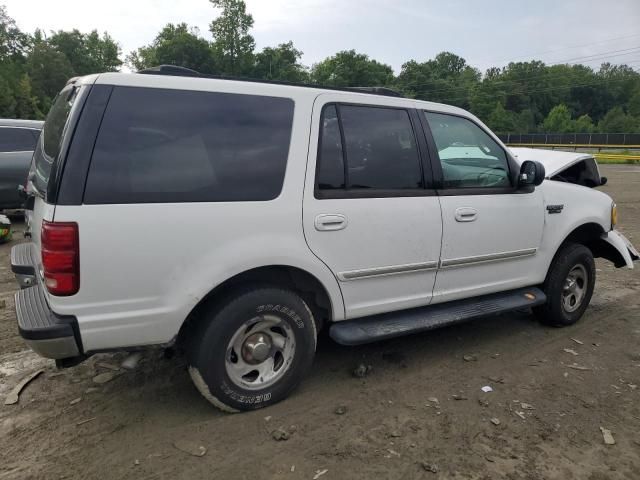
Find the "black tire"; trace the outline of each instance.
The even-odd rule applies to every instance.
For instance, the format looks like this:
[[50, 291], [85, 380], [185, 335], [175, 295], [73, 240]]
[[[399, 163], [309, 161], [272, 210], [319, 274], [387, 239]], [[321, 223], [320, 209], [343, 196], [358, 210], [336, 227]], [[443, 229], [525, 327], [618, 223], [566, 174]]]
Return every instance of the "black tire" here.
[[[317, 338], [316, 325], [310, 309], [300, 296], [291, 291], [275, 287], [261, 287], [238, 293], [222, 305], [207, 312], [203, 322], [191, 344], [189, 355], [189, 371], [194, 383], [202, 395], [222, 411], [233, 412], [257, 409], [279, 402], [288, 396], [311, 367], [315, 353]], [[241, 351], [237, 352], [230, 342], [252, 331], [253, 326], [246, 327], [247, 322], [255, 326], [264, 318], [281, 322], [279, 326], [273, 326], [275, 333], [283, 334], [293, 351], [286, 362], [284, 355], [280, 368], [287, 367], [266, 387], [260, 388], [261, 375], [255, 374], [254, 384], [248, 389], [239, 384], [245, 379], [228, 371], [229, 365], [239, 361], [238, 354], [244, 355], [240, 360], [246, 366], [244, 350], [248, 338], [243, 341]], [[275, 351], [274, 365], [279, 352]], [[270, 351], [274, 352], [275, 346], [269, 346]], [[269, 336], [269, 328], [265, 330]]]
[[[547, 303], [532, 310], [541, 323], [556, 327], [562, 327], [575, 324], [583, 315], [590, 302], [594, 288], [596, 275], [594, 258], [591, 251], [582, 244], [566, 244], [558, 252], [554, 258], [546, 278], [543, 289], [547, 297]], [[583, 295], [578, 305], [567, 306], [565, 291], [565, 284], [570, 273], [575, 271], [582, 272], [587, 275], [582, 282]]]

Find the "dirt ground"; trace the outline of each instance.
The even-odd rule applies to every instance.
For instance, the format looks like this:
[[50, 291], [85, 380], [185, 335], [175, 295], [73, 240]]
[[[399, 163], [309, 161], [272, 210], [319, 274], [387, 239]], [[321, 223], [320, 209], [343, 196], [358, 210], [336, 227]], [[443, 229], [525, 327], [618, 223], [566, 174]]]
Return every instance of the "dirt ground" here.
[[[0, 479], [332, 479], [599, 479], [640, 479], [640, 270], [618, 269], [599, 259], [596, 291], [590, 307], [579, 325], [564, 329], [542, 328], [530, 315], [516, 314], [481, 320], [420, 335], [354, 348], [339, 346], [326, 337], [321, 338], [313, 370], [291, 398], [272, 407], [244, 414], [223, 414], [209, 405], [191, 384], [183, 357], [164, 358], [161, 351], [148, 351], [133, 371], [118, 370], [115, 378], [104, 384], [93, 383], [94, 376], [118, 367], [126, 354], [97, 355], [75, 368], [58, 371], [52, 362], [27, 351], [16, 331], [13, 297], [16, 286], [9, 268], [9, 244], [0, 246], [0, 307], [3, 299], [7, 306], [0, 309], [0, 400], [23, 378], [39, 368], [45, 371], [23, 390], [18, 405], [0, 405]], [[617, 200], [623, 233], [640, 245], [640, 166], [604, 166], [610, 184], [602, 188]], [[355, 378], [351, 371], [362, 362], [373, 367], [365, 378]], [[271, 432], [280, 428], [289, 432], [288, 440], [275, 441]], [[616, 445], [604, 445], [601, 427], [611, 431]], [[204, 456], [191, 455], [176, 447], [206, 449]], [[492, 386], [492, 393], [481, 392], [482, 386]], [[18, 233], [12, 243], [22, 240]]]

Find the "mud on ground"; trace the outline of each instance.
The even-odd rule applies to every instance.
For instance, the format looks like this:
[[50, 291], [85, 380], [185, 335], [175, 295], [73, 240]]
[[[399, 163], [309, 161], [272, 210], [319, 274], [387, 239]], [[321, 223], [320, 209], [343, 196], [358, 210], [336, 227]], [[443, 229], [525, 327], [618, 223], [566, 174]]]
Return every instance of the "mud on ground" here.
[[[96, 375], [118, 367], [125, 354], [96, 355], [80, 366], [58, 372], [53, 363], [27, 351], [17, 333], [12, 297], [16, 287], [8, 266], [10, 245], [0, 246], [0, 303], [7, 302], [0, 310], [0, 400], [27, 374], [42, 368], [44, 372], [23, 390], [17, 405], [0, 405], [0, 479], [264, 479], [415, 479], [639, 479], [640, 471], [640, 270], [617, 270], [604, 261], [597, 261], [598, 277], [593, 303], [579, 325], [564, 329], [543, 328], [528, 315], [515, 314], [449, 327], [434, 332], [356, 348], [340, 347], [327, 338], [321, 338], [313, 371], [291, 398], [267, 409], [237, 415], [223, 414], [209, 405], [191, 384], [183, 357], [165, 359], [160, 351], [147, 352], [135, 371], [114, 371], [115, 377], [102, 385], [92, 382]], [[610, 182], [603, 189], [617, 199], [623, 232], [640, 245], [640, 168], [631, 166], [602, 167]], [[360, 362], [373, 367], [367, 376], [358, 379], [350, 373]], [[616, 443], [605, 446], [600, 427], [610, 430]], [[286, 429], [288, 440], [274, 440], [273, 430]], [[197, 457], [175, 447], [188, 449], [207, 453]], [[491, 386], [492, 393], [481, 392], [482, 386]]]

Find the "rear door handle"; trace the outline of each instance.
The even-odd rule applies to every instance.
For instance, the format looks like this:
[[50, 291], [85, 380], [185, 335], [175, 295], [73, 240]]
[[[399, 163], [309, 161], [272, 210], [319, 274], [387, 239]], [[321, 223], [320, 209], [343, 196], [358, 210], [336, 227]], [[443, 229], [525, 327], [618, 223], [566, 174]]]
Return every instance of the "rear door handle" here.
[[478, 213], [476, 209], [471, 207], [461, 207], [456, 209], [455, 213], [455, 217], [456, 221], [461, 222], [471, 222], [477, 220]]
[[316, 230], [321, 231], [335, 231], [344, 229], [347, 225], [347, 219], [344, 215], [340, 214], [321, 214], [316, 217], [314, 223]]

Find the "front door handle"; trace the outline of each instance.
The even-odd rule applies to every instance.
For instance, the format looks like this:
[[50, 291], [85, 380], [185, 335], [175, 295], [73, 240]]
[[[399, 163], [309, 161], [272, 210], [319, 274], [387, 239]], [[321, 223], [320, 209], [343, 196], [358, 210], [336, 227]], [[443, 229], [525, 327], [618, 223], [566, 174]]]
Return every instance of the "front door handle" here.
[[340, 214], [321, 214], [316, 217], [314, 223], [316, 230], [321, 231], [335, 231], [344, 229], [347, 225], [347, 219], [344, 215]]
[[461, 207], [456, 209], [455, 213], [455, 217], [456, 221], [461, 222], [471, 222], [476, 220], [478, 216], [478, 213], [476, 209], [471, 207]]

